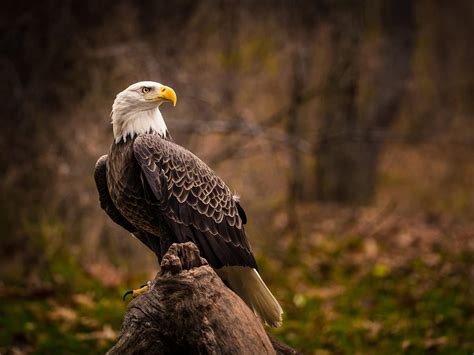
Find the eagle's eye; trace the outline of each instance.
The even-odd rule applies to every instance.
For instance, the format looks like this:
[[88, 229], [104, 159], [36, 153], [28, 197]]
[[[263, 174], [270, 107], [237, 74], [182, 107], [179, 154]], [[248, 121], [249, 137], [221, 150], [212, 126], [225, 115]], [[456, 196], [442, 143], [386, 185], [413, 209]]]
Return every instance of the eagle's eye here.
[[143, 87], [141, 90], [143, 94], [146, 94], [150, 92], [152, 90], [148, 87]]

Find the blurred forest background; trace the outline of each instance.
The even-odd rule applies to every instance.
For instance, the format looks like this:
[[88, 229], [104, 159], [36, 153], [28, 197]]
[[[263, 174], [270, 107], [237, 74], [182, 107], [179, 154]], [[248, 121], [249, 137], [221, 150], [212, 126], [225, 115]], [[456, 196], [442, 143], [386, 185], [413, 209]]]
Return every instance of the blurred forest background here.
[[337, 1], [229, 1], [68, 1], [50, 0], [33, 2], [6, 1], [1, 14], [1, 52], [0, 229], [0, 353], [104, 353], [117, 337], [126, 305], [120, 300], [123, 292], [153, 277], [157, 270], [152, 253], [109, 220], [99, 206], [92, 175], [96, 159], [107, 152], [113, 138], [109, 115], [115, 94], [137, 80], [155, 80], [173, 87], [178, 94], [178, 107], [164, 106], [162, 110], [174, 140], [200, 156], [240, 195], [249, 219], [247, 231], [265, 279], [285, 309], [284, 326], [272, 333], [307, 354], [378, 353], [471, 353], [474, 348], [474, 1], [397, 0]]

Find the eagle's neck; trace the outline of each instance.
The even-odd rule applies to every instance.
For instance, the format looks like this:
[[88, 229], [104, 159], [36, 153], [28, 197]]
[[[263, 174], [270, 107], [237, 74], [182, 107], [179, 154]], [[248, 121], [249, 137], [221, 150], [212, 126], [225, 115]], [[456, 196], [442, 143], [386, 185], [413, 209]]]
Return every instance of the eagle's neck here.
[[112, 113], [112, 121], [115, 143], [119, 143], [121, 141], [126, 142], [128, 138], [132, 139], [136, 136], [147, 133], [157, 133], [163, 138], [169, 137], [168, 130], [162, 115], [158, 108], [158, 107], [148, 110], [131, 112], [129, 111], [114, 110]]

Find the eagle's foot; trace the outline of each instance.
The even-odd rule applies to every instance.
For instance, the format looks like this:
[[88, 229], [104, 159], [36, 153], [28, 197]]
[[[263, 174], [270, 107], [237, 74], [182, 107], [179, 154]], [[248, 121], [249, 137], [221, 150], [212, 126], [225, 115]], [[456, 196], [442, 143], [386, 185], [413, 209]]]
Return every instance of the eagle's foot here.
[[137, 297], [143, 293], [147, 292], [151, 287], [151, 281], [149, 281], [145, 284], [140, 286], [140, 288], [132, 290], [128, 290], [123, 296], [123, 300], [125, 301], [128, 295], [131, 295], [132, 299], [133, 298]]

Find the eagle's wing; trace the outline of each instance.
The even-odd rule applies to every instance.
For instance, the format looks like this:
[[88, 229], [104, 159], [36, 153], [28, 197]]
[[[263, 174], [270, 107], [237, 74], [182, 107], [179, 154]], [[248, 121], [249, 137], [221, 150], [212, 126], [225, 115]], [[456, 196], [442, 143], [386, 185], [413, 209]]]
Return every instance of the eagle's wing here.
[[95, 166], [94, 177], [99, 196], [100, 206], [114, 222], [122, 227], [131, 233], [151, 249], [154, 250], [158, 257], [160, 256], [159, 245], [156, 241], [156, 237], [150, 234], [145, 231], [139, 230], [133, 225], [122, 215], [113, 202], [108, 189], [107, 180], [107, 155], [104, 155], [99, 158]]
[[138, 231], [117, 209], [113, 202], [109, 193], [107, 182], [107, 155], [103, 155], [103, 156], [99, 158], [96, 164], [94, 173], [94, 177], [99, 196], [100, 205], [101, 207], [113, 221], [131, 233]]
[[156, 135], [146, 134], [137, 138], [134, 143], [134, 155], [141, 168], [149, 189], [153, 190], [154, 200], [149, 202], [158, 205], [168, 225], [180, 242], [192, 241], [198, 246], [202, 254], [214, 268], [218, 268], [228, 265], [237, 265], [258, 268], [244, 231], [243, 224], [246, 220], [245, 213], [236, 200], [228, 187], [209, 167], [193, 154], [175, 143], [160, 138]]

